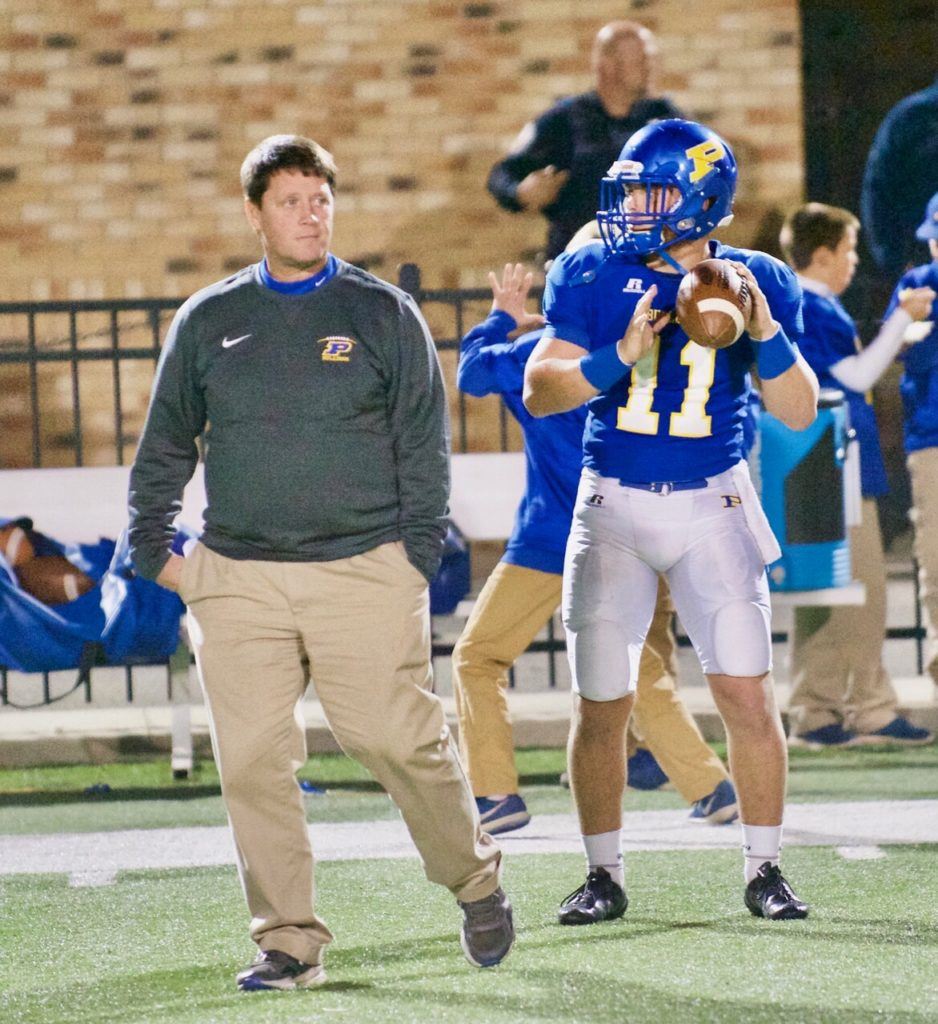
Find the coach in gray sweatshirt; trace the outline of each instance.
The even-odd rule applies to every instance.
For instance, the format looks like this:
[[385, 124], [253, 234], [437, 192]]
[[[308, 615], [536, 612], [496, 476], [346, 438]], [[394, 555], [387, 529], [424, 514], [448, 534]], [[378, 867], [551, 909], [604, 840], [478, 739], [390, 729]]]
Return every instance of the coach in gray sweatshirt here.
[[[192, 296], [177, 313], [165, 342], [130, 485], [131, 546], [137, 571], [178, 592], [188, 606], [188, 628], [211, 721], [214, 749], [259, 956], [236, 979], [242, 989], [311, 987], [324, 981], [323, 950], [333, 936], [314, 910], [313, 860], [296, 772], [306, 759], [305, 734], [296, 712], [310, 678], [339, 745], [368, 768], [399, 806], [431, 879], [450, 888], [463, 908], [462, 947], [472, 964], [491, 967], [506, 955], [514, 938], [510, 904], [499, 886], [501, 857], [493, 841], [482, 832], [431, 681], [428, 582], [439, 565], [449, 485], [448, 414], [435, 347], [417, 307], [405, 293], [330, 254], [336, 167], [330, 154], [309, 139], [286, 135], [265, 139], [246, 157], [241, 173], [246, 213], [263, 246], [264, 260]], [[207, 501], [203, 538], [184, 558], [170, 551], [183, 491], [198, 462], [197, 439], [203, 442]]]

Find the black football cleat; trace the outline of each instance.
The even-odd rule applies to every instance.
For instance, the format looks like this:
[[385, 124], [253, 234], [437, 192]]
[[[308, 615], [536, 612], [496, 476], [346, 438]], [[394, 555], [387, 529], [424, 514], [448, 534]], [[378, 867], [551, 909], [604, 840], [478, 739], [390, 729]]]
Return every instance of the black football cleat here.
[[755, 916], [773, 920], [802, 919], [808, 916], [808, 905], [798, 898], [782, 875], [779, 867], [767, 861], [760, 866], [757, 876], [747, 885], [745, 892], [745, 903], [750, 912]]
[[628, 900], [622, 888], [615, 882], [603, 867], [589, 872], [586, 882], [562, 901], [558, 913], [559, 923], [565, 925], [581, 925], [616, 919], [623, 915], [628, 905]]

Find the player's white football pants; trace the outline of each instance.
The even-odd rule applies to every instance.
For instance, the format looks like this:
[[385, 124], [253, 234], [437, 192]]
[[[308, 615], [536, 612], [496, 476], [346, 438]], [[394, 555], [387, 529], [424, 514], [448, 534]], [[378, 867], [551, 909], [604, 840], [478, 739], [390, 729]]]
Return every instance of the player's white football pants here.
[[655, 607], [658, 572], [667, 576], [679, 618], [694, 646], [704, 673], [747, 677], [760, 676], [771, 669], [771, 614], [765, 565], [781, 555], [743, 462], [708, 480], [705, 488], [659, 493], [637, 489], [585, 469], [582, 476], [566, 554], [562, 608], [574, 689], [587, 700], [610, 701], [634, 691], [642, 647]]

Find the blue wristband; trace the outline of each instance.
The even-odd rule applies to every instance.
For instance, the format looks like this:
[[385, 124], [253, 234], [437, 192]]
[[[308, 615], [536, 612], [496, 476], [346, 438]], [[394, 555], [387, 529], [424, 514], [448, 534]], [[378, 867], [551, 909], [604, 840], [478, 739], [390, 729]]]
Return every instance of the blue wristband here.
[[590, 352], [580, 360], [580, 370], [587, 381], [600, 392], [607, 390], [624, 378], [631, 368], [631, 364], [625, 363], [619, 358], [616, 344], [611, 344]]
[[780, 326], [775, 335], [761, 342], [753, 341], [756, 351], [756, 364], [758, 373], [761, 380], [768, 380], [779, 376], [792, 366], [797, 361], [797, 350], [787, 337], [783, 329]]

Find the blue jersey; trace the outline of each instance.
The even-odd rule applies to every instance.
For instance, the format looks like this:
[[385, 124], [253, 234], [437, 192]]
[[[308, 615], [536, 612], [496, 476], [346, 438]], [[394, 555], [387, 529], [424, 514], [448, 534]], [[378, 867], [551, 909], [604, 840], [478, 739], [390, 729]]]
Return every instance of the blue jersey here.
[[889, 492], [876, 419], [871, 396], [848, 388], [830, 373], [830, 367], [846, 358], [857, 354], [859, 348], [855, 323], [839, 300], [834, 295], [821, 295], [805, 287], [803, 303], [804, 333], [800, 347], [805, 359], [815, 372], [821, 387], [834, 388], [843, 392], [848, 405], [851, 425], [856, 432], [860, 447], [861, 489], [864, 497], [875, 497]]
[[478, 397], [498, 393], [523, 430], [526, 464], [526, 487], [503, 560], [524, 567], [557, 574], [562, 572], [565, 548], [578, 486], [582, 459], [582, 441], [586, 412], [585, 407], [538, 419], [527, 412], [522, 402], [524, 366], [542, 331], [531, 332], [510, 343], [506, 337], [516, 324], [511, 315], [497, 311], [468, 333], [462, 341], [456, 381], [461, 390]]
[[[911, 346], [903, 353], [904, 373], [900, 382], [900, 390], [903, 403], [905, 448], [907, 452], [938, 446], [938, 300], [935, 301], [928, 317], [933, 326], [927, 337]], [[898, 295], [903, 289], [928, 286], [938, 292], [938, 260], [908, 271], [898, 282], [886, 312], [888, 318], [898, 305]]]
[[[745, 456], [745, 425], [752, 386], [749, 369], [755, 360], [754, 344], [746, 333], [734, 344], [718, 351], [692, 343], [679, 324], [671, 323], [660, 334], [652, 348], [619, 383], [589, 401], [583, 462], [601, 475], [634, 482], [693, 480], [723, 472]], [[638, 260], [606, 256], [603, 245], [595, 243], [559, 258], [552, 266], [545, 290], [546, 334], [592, 350], [617, 343], [626, 330], [638, 301], [652, 284], [657, 285], [656, 311], [673, 310], [681, 275], [653, 270]], [[711, 240], [710, 255], [744, 262], [758, 279], [773, 315], [793, 343], [799, 342], [802, 330], [801, 289], [793, 272], [781, 262], [761, 252], [732, 248]]]

